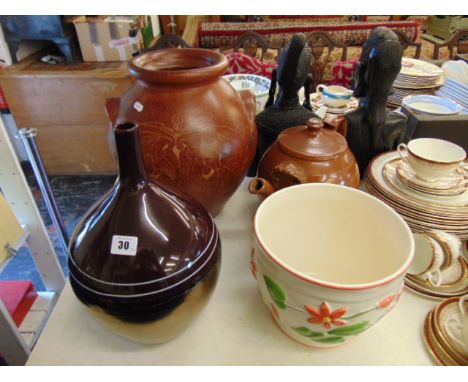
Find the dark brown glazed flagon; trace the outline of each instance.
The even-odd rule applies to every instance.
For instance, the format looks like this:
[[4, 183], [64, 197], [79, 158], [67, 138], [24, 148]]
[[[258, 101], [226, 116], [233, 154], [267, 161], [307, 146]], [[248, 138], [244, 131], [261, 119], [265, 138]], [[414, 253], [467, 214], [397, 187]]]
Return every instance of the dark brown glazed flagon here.
[[228, 65], [226, 57], [218, 53], [203, 49], [168, 49], [144, 54], [129, 62], [129, 71], [137, 80], [121, 99], [110, 99], [107, 103], [108, 114], [113, 125], [127, 121], [133, 121], [139, 124], [145, 166], [151, 179], [176, 188], [200, 201], [215, 217], [241, 183], [255, 154], [257, 143], [257, 133], [255, 125], [255, 96], [249, 89], [238, 93], [222, 76]]
[[[144, 168], [137, 125], [127, 123], [115, 127], [115, 137], [120, 174], [113, 188], [89, 210], [74, 232], [69, 249], [70, 283], [76, 295], [99, 321], [121, 336], [137, 341], [149, 343], [165, 342], [177, 336], [187, 328], [207, 302], [215, 286], [219, 272], [221, 257], [221, 244], [214, 221], [203, 206], [192, 198], [149, 180]], [[115, 235], [133, 238], [129, 240], [129, 245], [119, 243]], [[132, 253], [132, 245], [136, 240], [136, 245]]]
[[353, 154], [349, 148], [345, 138], [337, 132], [323, 127], [323, 122], [318, 118], [311, 118], [305, 126], [290, 127], [282, 132], [272, 146], [266, 151], [259, 164], [257, 177], [249, 185], [249, 191], [254, 194], [258, 194], [264, 197], [278, 190], [292, 185], [304, 183], [331, 183], [358, 188], [360, 181], [358, 165]]

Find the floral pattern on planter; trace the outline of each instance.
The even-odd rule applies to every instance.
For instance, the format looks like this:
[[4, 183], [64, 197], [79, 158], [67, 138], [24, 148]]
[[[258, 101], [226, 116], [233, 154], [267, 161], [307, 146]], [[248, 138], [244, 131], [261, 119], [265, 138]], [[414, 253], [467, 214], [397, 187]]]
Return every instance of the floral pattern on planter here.
[[318, 310], [314, 307], [309, 305], [305, 305], [305, 308], [311, 316], [307, 321], [313, 324], [321, 324], [327, 329], [331, 329], [332, 324], [338, 326], [343, 326], [348, 324], [348, 322], [339, 318], [347, 313], [347, 308], [343, 307], [333, 311], [330, 306], [327, 302], [323, 302]]
[[373, 311], [392, 308], [397, 301], [403, 290], [402, 287], [398, 292], [388, 296], [368, 309], [351, 315], [346, 316], [348, 309], [347, 307], [340, 307], [334, 310], [327, 301], [323, 301], [318, 308], [310, 305], [304, 305], [305, 310], [287, 304], [287, 296], [285, 291], [282, 286], [275, 281], [270, 276], [263, 275], [264, 281], [270, 296], [272, 298], [271, 309], [272, 314], [276, 320], [279, 320], [280, 310], [292, 309], [309, 315], [306, 322], [316, 325], [321, 325], [327, 330], [313, 330], [305, 326], [291, 327], [296, 333], [313, 341], [325, 344], [338, 344], [346, 341], [346, 337], [356, 335], [366, 330], [371, 327], [370, 321], [365, 320], [350, 324], [349, 320], [354, 319], [367, 314]]
[[378, 307], [381, 309], [387, 308], [397, 301], [402, 292], [402, 288], [399, 292], [394, 294], [390, 295], [378, 303]]

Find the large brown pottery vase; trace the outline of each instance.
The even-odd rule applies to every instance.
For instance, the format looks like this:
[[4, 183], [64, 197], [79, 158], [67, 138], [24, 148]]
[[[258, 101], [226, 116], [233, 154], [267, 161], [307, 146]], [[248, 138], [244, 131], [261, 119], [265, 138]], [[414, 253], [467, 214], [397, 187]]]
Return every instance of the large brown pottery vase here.
[[257, 133], [255, 123], [255, 95], [249, 90], [237, 92], [222, 76], [228, 65], [226, 57], [218, 53], [202, 49], [168, 49], [140, 55], [129, 63], [130, 72], [137, 80], [121, 98], [107, 100], [107, 111], [113, 125], [127, 121], [132, 121], [139, 124], [144, 162], [148, 175], [152, 179], [180, 190], [200, 201], [213, 216], [217, 215], [242, 181], [255, 154], [257, 143]]
[[120, 174], [113, 188], [89, 210], [75, 230], [69, 248], [70, 283], [75, 294], [99, 322], [120, 336], [142, 343], [163, 343], [175, 338], [188, 328], [209, 300], [218, 279], [221, 257], [221, 245], [218, 232], [212, 218], [203, 206], [192, 198], [149, 180], [144, 168], [137, 125], [130, 124], [116, 125], [114, 129]]

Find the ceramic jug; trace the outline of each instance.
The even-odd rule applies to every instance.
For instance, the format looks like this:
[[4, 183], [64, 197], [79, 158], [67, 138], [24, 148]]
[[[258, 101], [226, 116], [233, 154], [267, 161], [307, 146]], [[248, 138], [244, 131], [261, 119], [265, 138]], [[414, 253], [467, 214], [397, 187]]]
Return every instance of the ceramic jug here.
[[349, 148], [345, 138], [338, 132], [324, 127], [322, 119], [316, 118], [311, 118], [306, 125], [289, 128], [283, 131], [271, 147], [266, 151], [259, 164], [257, 177], [253, 179], [249, 185], [249, 191], [253, 194], [258, 194], [263, 198], [280, 189], [297, 184], [310, 183], [329, 183], [358, 188], [360, 183], [359, 169], [353, 154]]
[[256, 104], [254, 93], [248, 89], [236, 91], [222, 76], [228, 65], [226, 56], [206, 49], [168, 49], [146, 53], [133, 59], [129, 64], [130, 73], [137, 80], [120, 99], [109, 99], [106, 106], [113, 125], [127, 121], [139, 123], [144, 163], [151, 179], [176, 188], [200, 201], [213, 216], [217, 215], [242, 181], [255, 154], [257, 143], [257, 133], [255, 124]]
[[128, 339], [145, 343], [161, 343], [171, 340], [186, 330], [207, 303], [216, 284], [220, 268], [221, 248], [219, 236], [214, 221], [204, 207], [194, 199], [148, 179], [143, 163], [138, 127], [130, 123], [115, 126], [114, 131], [119, 164], [119, 176], [113, 188], [88, 211], [75, 230], [69, 246], [69, 263], [71, 287], [78, 298], [99, 322], [117, 334]]

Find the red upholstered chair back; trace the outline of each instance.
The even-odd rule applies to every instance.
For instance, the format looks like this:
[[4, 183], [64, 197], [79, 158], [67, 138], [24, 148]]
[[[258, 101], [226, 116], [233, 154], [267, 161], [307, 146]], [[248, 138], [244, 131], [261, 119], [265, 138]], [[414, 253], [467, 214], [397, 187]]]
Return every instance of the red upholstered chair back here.
[[258, 59], [254, 57], [244, 54], [237, 52], [227, 53], [226, 55], [228, 59], [229, 65], [227, 70], [225, 74], [253, 74], [263, 76], [271, 79], [271, 75], [273, 70], [277, 67], [277, 64], [270, 64], [264, 63]]
[[355, 60], [339, 61], [334, 62], [332, 68], [332, 79], [330, 83], [332, 85], [338, 85], [343, 86], [351, 90], [352, 84], [354, 71], [358, 61], [356, 58]]

